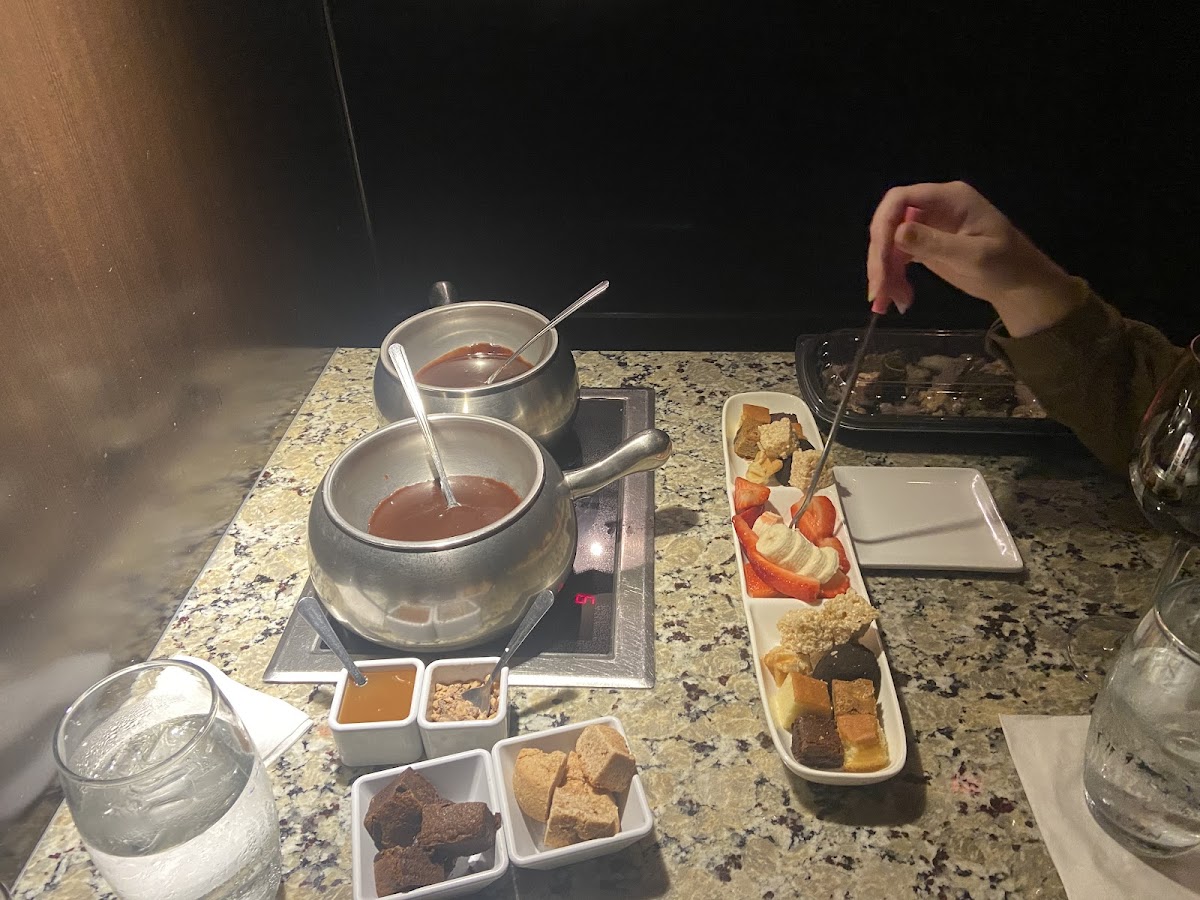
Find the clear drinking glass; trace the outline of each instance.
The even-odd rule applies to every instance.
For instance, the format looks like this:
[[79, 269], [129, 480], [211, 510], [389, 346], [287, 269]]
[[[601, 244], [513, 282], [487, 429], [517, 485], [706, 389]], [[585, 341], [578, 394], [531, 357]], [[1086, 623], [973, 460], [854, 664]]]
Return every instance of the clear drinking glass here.
[[1136, 854], [1159, 857], [1174, 856], [1200, 845], [1200, 579], [1190, 578], [1175, 582], [1157, 597], [1155, 605], [1122, 646], [1105, 678], [1091, 715], [1083, 773], [1085, 799], [1095, 819], [1109, 835]]
[[[1190, 551], [1200, 545], [1200, 336], [1195, 337], [1173, 371], [1159, 387], [1141, 423], [1134, 455], [1129, 466], [1130, 482], [1139, 505], [1147, 519], [1158, 528], [1175, 537], [1175, 543], [1158, 576], [1146, 606], [1138, 613], [1145, 613], [1179, 573]], [[1117, 648], [1132, 630], [1135, 622], [1118, 616], [1092, 616], [1079, 621], [1071, 628], [1067, 648], [1069, 660], [1077, 673], [1087, 681], [1100, 684]]]
[[54, 755], [69, 809], [96, 866], [120, 897], [136, 900], [192, 900], [196, 898], [237, 898], [243, 900], [274, 897], [282, 876], [279, 825], [272, 789], [264, 767], [241, 721], [205, 670], [182, 660], [153, 660], [115, 672], [88, 690], [68, 708], [54, 735]]

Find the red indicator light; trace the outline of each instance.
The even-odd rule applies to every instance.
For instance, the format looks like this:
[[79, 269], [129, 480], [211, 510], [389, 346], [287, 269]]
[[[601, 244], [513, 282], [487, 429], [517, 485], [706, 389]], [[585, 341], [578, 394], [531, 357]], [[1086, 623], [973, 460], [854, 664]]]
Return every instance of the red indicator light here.
[[575, 595], [575, 603], [578, 605], [594, 605], [596, 601], [595, 595], [580, 593]]

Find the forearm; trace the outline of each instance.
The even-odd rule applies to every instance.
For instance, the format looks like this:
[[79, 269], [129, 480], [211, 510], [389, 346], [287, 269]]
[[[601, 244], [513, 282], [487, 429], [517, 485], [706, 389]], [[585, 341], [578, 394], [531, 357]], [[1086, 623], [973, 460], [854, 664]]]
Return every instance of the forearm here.
[[1185, 352], [1148, 325], [1123, 319], [1118, 312], [1089, 290], [1083, 281], [1075, 278], [1078, 299], [1072, 310], [1051, 326], [1016, 338], [994, 331], [988, 342], [1035, 394], [1049, 415], [1068, 426], [1093, 453], [1113, 471], [1124, 472], [1132, 453], [1140, 421], [1157, 388]]

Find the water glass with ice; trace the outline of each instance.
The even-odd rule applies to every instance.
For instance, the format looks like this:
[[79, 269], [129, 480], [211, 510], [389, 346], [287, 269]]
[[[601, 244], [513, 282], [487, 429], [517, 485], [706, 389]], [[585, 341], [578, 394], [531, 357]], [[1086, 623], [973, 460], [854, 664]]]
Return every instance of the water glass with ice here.
[[1155, 605], [1125, 642], [1108, 672], [1092, 712], [1083, 771], [1085, 800], [1094, 818], [1107, 833], [1133, 853], [1155, 857], [1175, 856], [1200, 845], [1200, 579], [1190, 578], [1170, 584], [1156, 599]]
[[68, 708], [54, 735], [54, 756], [69, 809], [95, 865], [119, 896], [133, 900], [194, 900], [199, 897], [250, 900], [275, 897], [281, 877], [280, 832], [272, 788], [262, 762], [244, 726], [208, 673], [191, 662], [154, 659], [116, 672], [89, 689]]

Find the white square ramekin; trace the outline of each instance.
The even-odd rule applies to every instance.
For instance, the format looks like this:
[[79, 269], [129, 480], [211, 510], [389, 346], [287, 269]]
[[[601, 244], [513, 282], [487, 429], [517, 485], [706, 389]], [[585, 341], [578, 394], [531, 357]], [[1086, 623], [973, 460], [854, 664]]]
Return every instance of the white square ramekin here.
[[498, 661], [498, 657], [446, 659], [433, 662], [426, 669], [417, 716], [421, 738], [427, 757], [434, 758], [473, 749], [489, 750], [498, 741], [508, 737], [508, 667], [503, 668], [500, 674], [497, 713], [489, 719], [448, 722], [431, 722], [427, 717], [428, 704], [436, 684], [482, 680], [487, 677]]
[[349, 676], [344, 668], [338, 677], [328, 721], [343, 763], [348, 766], [389, 765], [400, 765], [420, 759], [423, 753], [423, 745], [417, 719], [417, 711], [421, 701], [421, 693], [425, 678], [425, 663], [417, 658], [395, 658], [361, 662], [359, 667], [369, 680], [372, 671], [407, 666], [415, 668], [415, 682], [412, 702], [407, 716], [400, 720], [363, 723], [342, 723], [337, 718]]
[[[445, 799], [454, 802], [485, 802], [493, 813], [501, 811], [500, 799], [489, 757], [485, 751], [476, 750], [437, 759], [415, 763], [410, 767], [429, 780]], [[378, 900], [374, 872], [375, 845], [363, 822], [373, 797], [409, 766], [399, 766], [357, 778], [351, 789], [352, 821], [351, 826], [353, 900]], [[495, 846], [491, 852], [460, 858], [446, 881], [408, 892], [388, 895], [381, 900], [420, 900], [424, 898], [447, 898], [463, 896], [476, 892], [500, 878], [510, 865], [504, 831], [500, 829], [496, 834]]]
[[626, 736], [619, 720], [614, 717], [603, 717], [574, 724], [518, 736], [498, 742], [491, 751], [495, 778], [502, 805], [502, 823], [512, 864], [519, 867], [538, 869], [552, 869], [616, 852], [642, 839], [653, 830], [654, 818], [639, 775], [635, 774], [627, 792], [616, 797], [620, 818], [620, 832], [610, 837], [599, 838], [560, 848], [546, 848], [543, 842], [545, 825], [529, 818], [520, 809], [512, 788], [512, 778], [517, 756], [522, 749], [529, 747], [548, 752], [573, 750], [580, 734], [587, 726], [600, 724], [610, 726]]

